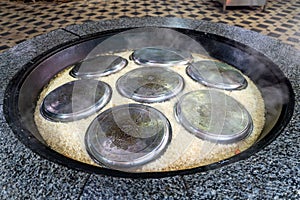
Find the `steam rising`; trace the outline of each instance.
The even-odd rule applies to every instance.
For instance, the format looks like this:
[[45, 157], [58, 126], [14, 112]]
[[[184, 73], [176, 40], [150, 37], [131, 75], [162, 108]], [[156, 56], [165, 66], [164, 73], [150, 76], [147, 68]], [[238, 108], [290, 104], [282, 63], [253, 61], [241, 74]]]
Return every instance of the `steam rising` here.
[[[201, 55], [207, 59], [212, 59], [203, 47], [196, 41], [188, 36], [171, 29], [161, 28], [140, 28], [138, 29], [133, 29], [113, 36], [103, 41], [92, 50], [86, 58], [93, 58], [100, 55], [112, 55], [127, 51], [132, 51], [146, 47], [159, 47], [169, 49], [175, 49]], [[179, 160], [181, 156], [187, 152], [192, 145], [196, 143], [197, 138], [187, 134], [185, 129], [182, 127], [174, 133], [175, 137], [172, 136], [173, 143], [176, 147], [178, 153], [175, 155], [166, 150], [165, 154], [168, 159], [162, 157], [157, 160], [162, 159], [164, 161], [160, 168], [165, 168]], [[219, 145], [215, 143], [203, 143], [200, 150], [196, 156], [198, 160], [203, 158], [216, 148], [215, 147]], [[230, 52], [234, 58], [240, 64], [245, 64], [245, 58], [239, 55], [240, 52]], [[116, 124], [120, 124], [119, 128], [124, 127], [124, 124], [117, 115], [114, 119]], [[173, 102], [177, 102], [184, 93], [180, 93], [171, 100]], [[111, 105], [119, 105], [119, 99], [112, 99]], [[128, 117], [128, 124], [135, 124], [135, 120]], [[253, 73], [246, 67], [242, 68], [247, 74]], [[86, 63], [83, 61], [79, 70], [84, 70]], [[190, 91], [195, 90], [192, 88], [187, 88], [190, 86], [186, 86], [185, 91]], [[76, 97], [77, 90], [74, 90], [72, 95]], [[216, 118], [216, 112], [214, 112], [212, 117]], [[221, 124], [219, 128], [221, 135], [222, 126]], [[277, 105], [276, 100], [271, 105]], [[133, 169], [123, 169], [126, 171], [130, 171]], [[259, 75], [255, 76], [259, 81]], [[247, 62], [251, 57], [250, 55], [249, 59], [246, 57]], [[181, 67], [185, 69], [186, 65]], [[173, 125], [178, 126], [175, 122]], [[253, 62], [258, 63], [254, 59]], [[126, 68], [122, 70], [126, 72]], [[108, 76], [112, 78], [116, 76]], [[110, 86], [115, 87], [115, 84]], [[213, 97], [210, 98], [213, 102]], [[115, 93], [117, 90], [113, 89]], [[255, 104], [253, 109], [255, 111]], [[231, 60], [228, 57], [227, 60]], [[117, 81], [117, 79], [111, 81]], [[226, 101], [225, 97], [223, 101]], [[85, 102], [85, 99], [81, 100]], [[221, 116], [224, 118], [227, 116]], [[281, 98], [280, 102], [282, 102]], [[220, 59], [223, 60], [227, 59]]]
[[91, 51], [88, 57], [92, 57], [96, 55], [105, 53], [110, 52], [118, 52], [130, 50], [134, 50], [145, 47], [161, 47], [180, 50], [197, 53], [201, 53], [207, 55], [206, 50], [197, 42], [193, 39], [188, 36], [171, 29], [161, 28], [153, 28], [150, 27], [146, 28], [141, 28], [129, 30], [113, 36], [106, 40], [102, 42]]
[[[126, 51], [131, 50], [135, 50], [147, 47], [156, 47], [166, 49], [172, 49], [184, 52], [199, 54], [209, 57], [209, 56], [205, 49], [196, 41], [188, 36], [171, 29], [161, 28], [141, 28], [129, 30], [113, 36], [102, 42], [98, 45], [91, 51], [86, 59], [105, 54], [114, 54], [118, 52]], [[164, 167], [168, 167], [168, 165], [176, 161], [190, 146], [194, 139], [191, 139], [177, 146], [181, 149], [181, 153], [176, 156], [168, 162], [166, 163]], [[180, 134], [186, 131], [179, 131], [179, 133], [174, 140], [178, 141], [185, 141], [187, 137], [186, 134]], [[124, 126], [122, 120], [121, 122], [117, 114], [114, 119], [116, 124], [120, 124], [119, 126], [120, 128]], [[87, 64], [89, 63], [83, 61], [79, 70], [83, 70], [88, 67]], [[128, 124], [135, 124], [134, 120], [129, 117], [128, 120], [129, 120]], [[180, 94], [176, 96], [173, 98], [178, 100], [182, 94]], [[74, 91], [73, 95], [76, 95], [76, 91]], [[131, 133], [127, 133], [130, 135]]]

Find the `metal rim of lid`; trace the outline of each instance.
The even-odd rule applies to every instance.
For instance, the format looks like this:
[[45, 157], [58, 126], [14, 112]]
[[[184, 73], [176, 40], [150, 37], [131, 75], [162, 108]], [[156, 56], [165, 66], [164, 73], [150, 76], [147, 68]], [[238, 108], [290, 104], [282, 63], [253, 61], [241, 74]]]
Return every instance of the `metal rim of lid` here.
[[[202, 139], [207, 140], [213, 142], [227, 144], [237, 142], [245, 138], [252, 132], [253, 128], [253, 122], [251, 116], [244, 106], [237, 101], [233, 98], [221, 92], [213, 90], [196, 90], [198, 91], [194, 91], [184, 94], [175, 105], [174, 109], [175, 115], [176, 120], [187, 130], [191, 133]], [[185, 99], [190, 97], [188, 96], [191, 95], [196, 95], [197, 93], [207, 95], [207, 93], [215, 93], [216, 95], [220, 94], [224, 95], [226, 99], [225, 101], [231, 101], [236, 105], [235, 109], [238, 109], [237, 108], [243, 112], [239, 113], [244, 117], [241, 117], [247, 121], [246, 125], [241, 128], [240, 131], [229, 135], [226, 135], [218, 133], [213, 133], [205, 130], [201, 130], [200, 128], [194, 126], [187, 117], [183, 113], [182, 105]], [[190, 113], [195, 113], [197, 109], [194, 105], [193, 108]], [[196, 103], [200, 103], [201, 105], [201, 101]], [[199, 115], [198, 118], [200, 119]]]
[[[113, 55], [105, 55], [103, 56], [99, 56], [78, 62], [74, 66], [70, 72], [70, 75], [75, 78], [89, 79], [101, 77], [110, 75], [117, 72], [121, 70], [127, 66], [128, 62], [126, 59], [119, 56]], [[88, 64], [93, 61], [97, 61], [96, 65], [97, 64], [103, 63], [103, 58], [107, 63], [109, 60], [109, 64], [103, 70], [100, 66], [98, 72], [97, 70], [93, 71], [88, 71], [80, 70], [81, 66], [84, 64]]]
[[[222, 63], [218, 61], [199, 61], [189, 65], [186, 69], [186, 74], [194, 80], [206, 86], [220, 89], [229, 90], [240, 90], [246, 88], [248, 84], [246, 79], [239, 72], [229, 65]], [[214, 81], [209, 79], [208, 76], [201, 75], [201, 71], [199, 74], [199, 69], [201, 66], [201, 64], [205, 64], [207, 63], [212, 66], [212, 62], [215, 68], [214, 69], [219, 71], [214, 75], [218, 76], [219, 74], [219, 80], [218, 82], [214, 82]], [[222, 71], [220, 70], [224, 70], [226, 72], [233, 76], [239, 77], [237, 78], [241, 80], [239, 82], [237, 81], [234, 83], [228, 83], [230, 79], [225, 77], [226, 76], [222, 76]], [[221, 64], [225, 66], [225, 64], [228, 69], [224, 69], [226, 68], [221, 69], [220, 63]], [[206, 71], [202, 71], [203, 74]]]
[[[67, 83], [57, 88], [52, 91], [44, 98], [40, 108], [40, 112], [42, 116], [48, 120], [58, 122], [69, 122], [82, 119], [87, 117], [95, 113], [100, 110], [110, 101], [112, 94], [112, 90], [110, 86], [106, 83], [101, 81], [91, 80], [76, 80]], [[63, 91], [64, 89], [72, 91], [72, 99], [74, 94], [78, 94], [79, 99], [86, 99], [87, 96], [82, 96], [79, 91], [77, 93], [77, 89], [74, 89], [75, 85], [80, 89], [81, 86], [88, 85], [86, 84], [91, 84], [92, 90], [87, 89], [88, 92], [93, 92], [90, 97], [98, 97], [94, 95], [101, 94], [93, 91], [98, 90], [102, 90], [103, 95], [97, 99], [94, 98], [92, 102], [84, 101], [88, 103], [88, 105], [80, 110], [76, 110], [75, 112], [69, 112], [63, 113], [57, 112], [53, 106], [58, 106], [59, 99], [56, 99], [55, 105], [50, 102], [46, 102], [50, 98], [59, 96], [54, 93], [63, 92], [63, 97], [66, 93], [66, 91]], [[63, 103], [72, 103], [72, 111], [76, 108], [73, 102], [62, 102], [61, 107]], [[85, 104], [80, 104], [83, 105]]]
[[[184, 87], [184, 81], [183, 77], [174, 71], [167, 68], [157, 67], [144, 67], [142, 68], [138, 68], [130, 71], [125, 74], [118, 79], [116, 83], [116, 87], [119, 93], [123, 96], [134, 100], [138, 102], [145, 103], [149, 103], [162, 102], [168, 100], [172, 98], [182, 91]], [[149, 91], [155, 94], [150, 95], [134, 92], [138, 89], [143, 87], [148, 84], [155, 84], [162, 87], [165, 87], [164, 84], [170, 84], [178, 82], [177, 84], [172, 86], [165, 91], [161, 92], [157, 91]], [[131, 88], [129, 84], [135, 82], [134, 77], [135, 73], [139, 73], [142, 77], [137, 77], [141, 80], [139, 85], [133, 85]], [[148, 80], [156, 73], [157, 77], [158, 77], [156, 81]], [[166, 81], [171, 77], [173, 79], [170, 81]], [[158, 82], [160, 81], [164, 83], [160, 85]], [[167, 77], [163, 77], [164, 74]]]
[[[97, 163], [104, 165], [108, 167], [113, 168], [118, 170], [129, 171], [149, 162], [154, 160], [164, 153], [168, 144], [171, 142], [172, 132], [170, 123], [163, 113], [152, 107], [140, 104], [124, 104], [119, 106], [113, 107], [99, 114], [92, 122], [89, 126], [86, 132], [85, 137], [85, 143], [86, 149], [91, 158]], [[113, 141], [114, 138], [112, 136], [106, 137], [107, 133], [104, 126], [108, 124], [109, 120], [105, 122], [105, 118], [113, 117], [119, 114], [118, 112], [124, 112], [138, 111], [151, 113], [153, 118], [156, 119], [161, 126], [162, 130], [159, 129], [160, 132], [154, 134], [147, 137], [136, 137], [126, 135], [126, 136], [146, 143], [145, 139], [146, 140], [150, 138], [152, 140], [147, 145], [142, 148], [137, 152], [130, 152], [129, 150], [125, 150], [117, 146]], [[111, 132], [115, 128], [109, 127], [107, 129]], [[119, 139], [116, 133], [114, 131], [112, 135]], [[117, 122], [113, 121], [113, 125], [117, 125]], [[127, 121], [129, 116], [125, 116]], [[97, 130], [96, 134], [92, 131]], [[106, 144], [105, 148], [102, 144]], [[124, 135], [124, 132], [120, 133]], [[115, 153], [112, 151], [116, 151]]]
[[[180, 50], [163, 47], [145, 47], [134, 51], [130, 57], [136, 64], [146, 66], [153, 66], [168, 67], [176, 65], [185, 65], [191, 62], [193, 59], [192, 55], [189, 52]], [[144, 54], [152, 50], [157, 51], [161, 53], [163, 55], [159, 57], [161, 58], [169, 54], [173, 54], [173, 56], [177, 56], [177, 59], [173, 60], [163, 61], [156, 58], [153, 58], [154, 54], [145, 57]]]

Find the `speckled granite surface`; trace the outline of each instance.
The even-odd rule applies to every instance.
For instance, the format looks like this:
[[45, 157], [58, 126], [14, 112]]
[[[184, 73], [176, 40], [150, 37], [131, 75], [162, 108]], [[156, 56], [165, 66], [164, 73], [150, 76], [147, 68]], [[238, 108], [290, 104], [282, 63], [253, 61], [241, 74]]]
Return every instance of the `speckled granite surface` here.
[[[277, 40], [235, 27], [227, 26], [223, 24], [213, 24], [203, 21], [196, 21], [171, 18], [143, 18], [141, 19], [124, 19], [101, 22], [93, 22], [82, 25], [70, 26], [33, 39], [20, 44], [0, 55], [0, 107], [0, 199], [23, 199], [27, 197], [31, 199], [134, 199], [150, 198], [155, 199], [211, 199], [300, 199], [300, 128], [299, 97], [300, 83], [299, 78], [300, 72], [300, 54], [288, 45], [283, 44]], [[39, 54], [57, 45], [83, 36], [87, 34], [92, 34], [104, 30], [126, 27], [139, 27], [142, 26], [178, 27], [190, 29], [195, 29], [224, 36], [231, 39], [242, 42], [264, 54], [275, 62], [282, 70], [292, 83], [296, 97], [295, 111], [291, 121], [283, 133], [273, 142], [263, 150], [247, 159], [215, 170], [197, 174], [158, 179], [150, 179], [142, 180], [138, 179], [118, 178], [76, 171], [48, 161], [33, 153], [17, 140], [5, 121], [2, 109], [4, 91], [10, 79], [23, 65]]]

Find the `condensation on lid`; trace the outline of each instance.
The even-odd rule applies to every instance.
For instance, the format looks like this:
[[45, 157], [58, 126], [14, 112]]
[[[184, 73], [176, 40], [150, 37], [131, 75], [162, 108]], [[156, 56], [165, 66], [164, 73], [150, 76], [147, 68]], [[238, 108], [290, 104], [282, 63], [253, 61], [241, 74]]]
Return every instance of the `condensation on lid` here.
[[146, 47], [134, 51], [132, 55], [131, 54], [131, 59], [137, 64], [147, 66], [158, 66], [165, 67], [177, 65], [183, 65], [187, 64], [193, 60], [193, 59], [192, 55], [188, 52], [175, 49], [159, 47]]
[[116, 87], [119, 93], [124, 96], [128, 98], [132, 99], [138, 102], [148, 103], [159, 102], [165, 101], [177, 95], [184, 87], [184, 80], [179, 74], [168, 68], [156, 67], [142, 67], [130, 71], [121, 77], [117, 80]]
[[107, 84], [103, 82], [94, 80], [78, 80], [69, 82], [57, 88], [49, 93], [44, 99], [42, 103], [40, 111], [43, 116], [47, 119], [53, 121], [67, 122], [81, 119], [89, 116], [100, 110], [110, 101], [112, 93], [111, 87]]
[[216, 61], [197, 61], [199, 62], [192, 63], [187, 67], [186, 71], [189, 76], [196, 81], [200, 83], [209, 87], [212, 87], [220, 89], [231, 90], [243, 89], [247, 87], [247, 81], [236, 69], [229, 65], [228, 64]]
[[167, 118], [158, 110], [152, 107], [140, 104], [124, 104], [119, 106], [113, 107], [101, 113], [93, 120], [88, 129], [85, 136], [85, 143], [87, 151], [93, 160], [112, 168], [126, 171], [152, 161], [162, 154], [171, 140], [171, 127]]
[[183, 95], [175, 106], [175, 111], [176, 119], [190, 132], [200, 138], [206, 140], [219, 143], [232, 143], [243, 139], [249, 135], [253, 128], [253, 123], [250, 115], [243, 105], [231, 97], [222, 92], [211, 90], [197, 90]]
[[76, 63], [70, 72], [70, 75], [76, 78], [88, 79], [101, 77], [110, 75], [119, 71], [125, 67], [127, 66], [128, 62], [127, 60], [121, 57], [113, 55], [102, 55], [104, 56], [99, 56], [92, 58]]

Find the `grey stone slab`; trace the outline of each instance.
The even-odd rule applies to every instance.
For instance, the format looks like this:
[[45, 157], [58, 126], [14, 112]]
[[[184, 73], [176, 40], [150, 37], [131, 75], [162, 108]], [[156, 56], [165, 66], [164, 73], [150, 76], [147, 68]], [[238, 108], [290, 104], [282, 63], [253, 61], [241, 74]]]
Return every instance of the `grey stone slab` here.
[[0, 55], [0, 74], [1, 78], [0, 83], [0, 146], [0, 199], [43, 199], [47, 198], [60, 199], [77, 199], [79, 196], [84, 183], [88, 176], [88, 174], [71, 170], [48, 161], [33, 153], [20, 142], [16, 138], [8, 126], [4, 118], [2, 105], [4, 92], [9, 81], [18, 70], [32, 59], [44, 52], [60, 44], [77, 38], [76, 36], [60, 29], [47, 34], [39, 36], [33, 39], [23, 42]]
[[1, 123], [5, 123], [5, 120], [3, 112], [3, 106], [4, 105], [0, 104], [0, 121]]
[[152, 17], [146, 17], [142, 18], [124, 18], [115, 20], [111, 20], [95, 22], [86, 23], [81, 25], [71, 25], [65, 28], [67, 30], [71, 32], [80, 36], [84, 36], [97, 33], [98, 32], [110, 30], [115, 29], [129, 28], [140, 27], [147, 27], [145, 26], [154, 27], [158, 27], [156, 26], [165, 27], [174, 27], [179, 28], [194, 29], [198, 27], [199, 25], [199, 21], [186, 19], [174, 18]]
[[82, 194], [81, 198], [82, 200], [93, 199], [186, 199], [186, 193], [187, 191], [185, 187], [181, 177], [179, 176], [169, 178], [153, 179], [131, 179], [108, 177], [109, 176], [92, 175], [85, 187]]
[[192, 199], [299, 199], [299, 165], [298, 167], [295, 158], [289, 162], [287, 162], [286, 158], [282, 157], [283, 158], [274, 160], [270, 158], [260, 159], [250, 159], [246, 162], [240, 162], [239, 165], [235, 165], [223, 168], [204, 175], [196, 175], [189, 177], [185, 177], [188, 190], [188, 196]]
[[16, 72], [18, 70], [14, 69], [11, 69], [7, 66], [1, 67], [0, 65], [0, 78], [1, 76], [0, 83], [0, 105], [4, 104], [3, 103], [3, 100], [6, 87], [9, 81], [13, 76]]
[[0, 130], [0, 187], [0, 199], [76, 199], [80, 196], [81, 190], [89, 175], [85, 173], [72, 170], [66, 168], [48, 161], [38, 156], [32, 152], [16, 139], [6, 123], [4, 121], [1, 107]]

